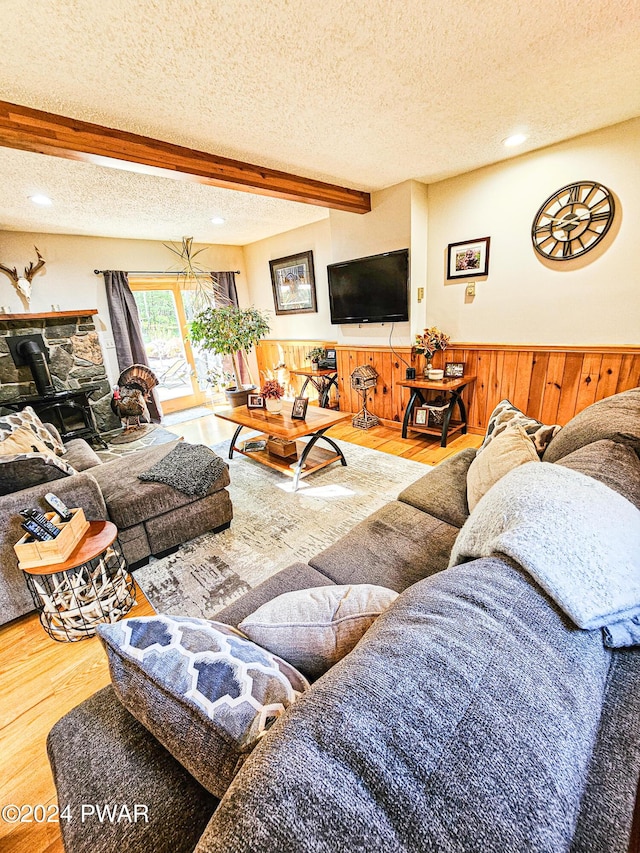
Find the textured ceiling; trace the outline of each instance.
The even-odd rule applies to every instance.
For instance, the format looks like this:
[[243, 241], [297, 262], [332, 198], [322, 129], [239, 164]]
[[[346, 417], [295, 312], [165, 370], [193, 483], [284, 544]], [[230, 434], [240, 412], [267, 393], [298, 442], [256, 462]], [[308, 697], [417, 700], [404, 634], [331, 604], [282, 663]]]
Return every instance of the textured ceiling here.
[[[0, 56], [0, 98], [10, 101], [357, 188], [374, 190], [412, 178], [429, 182], [514, 156], [500, 145], [504, 137], [521, 129], [530, 135], [519, 153], [640, 115], [640, 4], [635, 0], [495, 0], [268, 0], [100, 0], [0, 0], [3, 40]], [[154, 192], [145, 180], [121, 174], [115, 200], [99, 233], [157, 237], [158, 232], [130, 233], [133, 219], [144, 220], [150, 229], [161, 218], [168, 239], [199, 227], [182, 224], [193, 192], [195, 213], [223, 203], [227, 192], [162, 181]], [[248, 225], [265, 215], [263, 231], [230, 240], [221, 228], [217, 242], [244, 242], [315, 219], [322, 212], [248, 195], [227, 203]], [[63, 229], [85, 233], [97, 186], [103, 199], [112, 173], [74, 163], [66, 164], [75, 196], [66, 196]], [[30, 173], [29, 161], [0, 160], [12, 172], [16, 196]], [[3, 227], [33, 228], [17, 210], [15, 224], [3, 202]], [[68, 182], [62, 169], [45, 169], [60, 181]], [[151, 216], [140, 206], [151, 200]]]

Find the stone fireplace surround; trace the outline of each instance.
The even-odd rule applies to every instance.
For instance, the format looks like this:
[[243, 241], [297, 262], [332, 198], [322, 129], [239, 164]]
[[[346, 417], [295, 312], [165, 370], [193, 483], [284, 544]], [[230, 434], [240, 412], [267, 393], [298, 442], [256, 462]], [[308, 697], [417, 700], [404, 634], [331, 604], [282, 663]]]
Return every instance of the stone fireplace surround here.
[[120, 423], [110, 407], [112, 389], [105, 370], [103, 354], [93, 318], [97, 309], [27, 314], [0, 315], [0, 411], [3, 402], [38, 393], [29, 367], [16, 367], [10, 354], [7, 339], [12, 336], [34, 334], [41, 334], [49, 351], [49, 367], [56, 391], [78, 389], [95, 382], [100, 386], [88, 396], [98, 428], [102, 432], [119, 427]]

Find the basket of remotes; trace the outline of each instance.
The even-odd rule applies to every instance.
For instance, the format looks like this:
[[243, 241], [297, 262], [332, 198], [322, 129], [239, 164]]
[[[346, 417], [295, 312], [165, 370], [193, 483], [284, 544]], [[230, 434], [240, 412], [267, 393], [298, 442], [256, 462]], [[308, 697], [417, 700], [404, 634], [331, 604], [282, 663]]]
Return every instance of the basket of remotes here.
[[82, 508], [69, 509], [52, 493], [45, 495], [45, 499], [53, 511], [44, 513], [38, 509], [25, 509], [20, 513], [23, 518], [22, 527], [26, 531], [24, 536], [13, 546], [19, 561], [19, 569], [30, 569], [66, 562], [90, 526]]

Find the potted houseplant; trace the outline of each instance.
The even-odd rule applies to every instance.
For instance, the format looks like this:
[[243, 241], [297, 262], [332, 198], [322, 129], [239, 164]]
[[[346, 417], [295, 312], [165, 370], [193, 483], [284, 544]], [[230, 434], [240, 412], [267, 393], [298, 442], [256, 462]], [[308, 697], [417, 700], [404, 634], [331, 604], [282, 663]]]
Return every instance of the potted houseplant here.
[[443, 370], [434, 370], [431, 362], [436, 351], [445, 351], [450, 341], [450, 337], [434, 326], [424, 330], [423, 334], [417, 334], [415, 340], [414, 351], [419, 354], [424, 354], [425, 360], [424, 377], [430, 379], [443, 379]]
[[235, 380], [235, 387], [225, 390], [225, 394], [231, 406], [235, 407], [246, 404], [248, 394], [256, 388], [254, 384], [244, 386], [240, 374], [240, 357], [249, 351], [271, 331], [265, 314], [254, 307], [243, 309], [231, 306], [216, 308], [208, 307], [198, 313], [190, 324], [190, 339], [204, 349], [220, 355], [230, 356]]
[[265, 405], [268, 412], [272, 414], [279, 414], [282, 410], [282, 397], [284, 393], [284, 387], [276, 380], [266, 380], [261, 389], [261, 393], [265, 400]]
[[315, 347], [307, 354], [306, 358], [311, 361], [312, 366], [312, 370], [317, 370], [319, 360], [326, 357], [326, 351], [324, 347]]

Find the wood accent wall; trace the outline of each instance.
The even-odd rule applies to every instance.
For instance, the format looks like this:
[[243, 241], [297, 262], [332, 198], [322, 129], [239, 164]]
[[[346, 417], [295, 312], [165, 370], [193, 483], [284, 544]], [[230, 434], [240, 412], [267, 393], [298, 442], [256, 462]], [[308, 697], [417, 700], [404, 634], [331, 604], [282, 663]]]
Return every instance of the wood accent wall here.
[[[492, 410], [501, 399], [506, 398], [526, 413], [546, 423], [565, 424], [578, 412], [597, 400], [640, 385], [640, 346], [600, 347], [554, 347], [456, 343], [443, 353], [437, 353], [433, 360], [434, 367], [442, 367], [446, 361], [465, 362], [465, 374], [477, 376], [476, 382], [464, 392], [471, 432], [483, 433]], [[424, 367], [424, 357], [411, 355], [411, 347], [361, 347], [337, 346], [340, 410], [356, 412], [359, 407], [359, 396], [350, 388], [350, 375], [357, 366], [369, 363], [379, 374], [378, 384], [368, 395], [368, 408], [388, 423], [400, 423], [408, 400], [408, 391], [395, 385], [397, 379], [404, 379], [406, 366], [401, 358], [415, 366], [418, 376]], [[332, 342], [314, 341], [262, 341], [257, 352], [261, 372], [281, 360], [287, 366], [309, 366], [303, 356], [315, 345], [335, 346]]]

